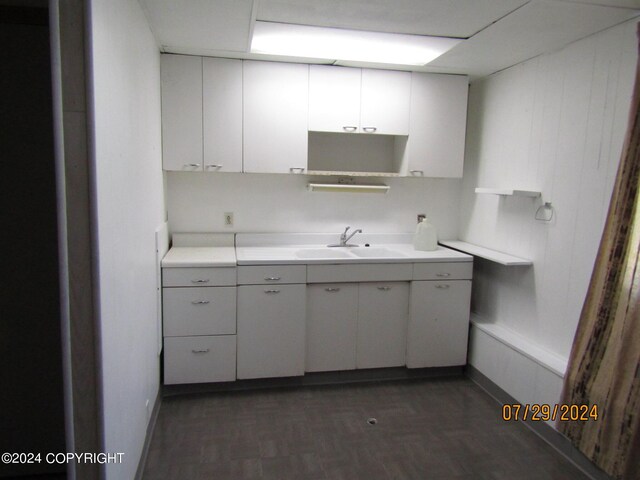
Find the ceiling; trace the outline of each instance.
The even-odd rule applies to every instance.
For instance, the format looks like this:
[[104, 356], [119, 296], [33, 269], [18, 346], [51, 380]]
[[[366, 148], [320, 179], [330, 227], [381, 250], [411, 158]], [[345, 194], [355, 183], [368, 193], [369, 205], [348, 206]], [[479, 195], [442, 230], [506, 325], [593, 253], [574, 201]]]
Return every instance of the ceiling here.
[[554, 51], [572, 42], [640, 15], [640, 0], [321, 0], [139, 0], [161, 50], [165, 52], [243, 58], [393, 68], [400, 67], [352, 62], [335, 62], [314, 59], [267, 56], [248, 53], [253, 25], [256, 20], [396, 33], [453, 37], [466, 39], [427, 66], [406, 68], [419, 71], [468, 74], [475, 77], [488, 75], [546, 52]]

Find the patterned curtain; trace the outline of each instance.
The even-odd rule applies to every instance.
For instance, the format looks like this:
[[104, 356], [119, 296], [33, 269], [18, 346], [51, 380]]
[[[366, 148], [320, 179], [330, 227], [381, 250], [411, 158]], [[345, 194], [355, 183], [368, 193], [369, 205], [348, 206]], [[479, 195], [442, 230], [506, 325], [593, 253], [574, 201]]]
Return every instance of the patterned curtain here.
[[[566, 435], [578, 449], [612, 477], [620, 479], [640, 479], [640, 197], [640, 66], [638, 66], [627, 134], [606, 223], [591, 281], [577, 330], [566, 376], [561, 402], [570, 405], [597, 405], [597, 420], [558, 421], [558, 430]], [[637, 34], [640, 40], [640, 23]]]

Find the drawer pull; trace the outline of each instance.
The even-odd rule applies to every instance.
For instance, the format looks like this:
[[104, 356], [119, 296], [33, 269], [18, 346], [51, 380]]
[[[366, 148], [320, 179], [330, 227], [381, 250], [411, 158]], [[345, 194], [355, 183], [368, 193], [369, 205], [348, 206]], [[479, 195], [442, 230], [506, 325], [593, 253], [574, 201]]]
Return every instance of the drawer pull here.
[[264, 280], [267, 281], [280, 281], [281, 279], [281, 277], [265, 277]]
[[193, 280], [190, 282], [197, 284], [207, 283], [211, 280], [209, 279], [196, 279], [198, 280]]
[[373, 127], [372, 126], [368, 127], [362, 127], [362, 130], [367, 133], [372, 133], [377, 131], [377, 127]]
[[191, 303], [195, 305], [203, 305], [208, 304], [211, 302], [209, 301], [192, 301]]
[[208, 348], [206, 349], [192, 349], [192, 353], [197, 354], [204, 354], [209, 352], [211, 350]]
[[355, 126], [343, 126], [343, 130], [347, 132], [355, 132], [357, 129], [357, 127]]
[[304, 173], [305, 168], [303, 167], [290, 167], [290, 173]]
[[424, 176], [424, 171], [422, 170], [410, 170], [410, 173], [415, 176]]
[[447, 278], [445, 277], [449, 277], [452, 275], [449, 273], [438, 273], [437, 272], [436, 277]]
[[219, 169], [223, 167], [223, 165], [221, 164], [208, 164], [207, 163], [206, 168], [214, 168]]
[[264, 293], [269, 294], [275, 294], [280, 293], [280, 290], [275, 289], [272, 289], [268, 290], [264, 290]]
[[439, 284], [441, 285], [436, 285], [436, 288], [441, 289], [446, 289], [450, 288], [450, 285], [446, 284]]
[[330, 288], [325, 288], [325, 291], [330, 292], [339, 292], [340, 290], [340, 288], [328, 287]]
[[386, 286], [380, 286], [376, 288], [379, 288], [377, 289], [383, 291], [387, 291], [391, 290], [392, 287]]
[[200, 167], [200, 164], [196, 163], [191, 163], [187, 164], [184, 164], [185, 167], [194, 167], [192, 168]]

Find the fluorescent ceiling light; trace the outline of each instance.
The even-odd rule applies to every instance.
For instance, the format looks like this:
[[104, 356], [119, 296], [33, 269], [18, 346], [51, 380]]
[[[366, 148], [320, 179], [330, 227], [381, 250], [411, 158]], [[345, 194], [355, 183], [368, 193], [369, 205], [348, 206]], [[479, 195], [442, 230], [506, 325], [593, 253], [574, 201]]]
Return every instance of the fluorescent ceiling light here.
[[441, 55], [462, 41], [461, 39], [428, 36], [362, 31], [257, 21], [254, 27], [251, 49], [252, 53], [336, 60], [405, 65], [425, 65]]

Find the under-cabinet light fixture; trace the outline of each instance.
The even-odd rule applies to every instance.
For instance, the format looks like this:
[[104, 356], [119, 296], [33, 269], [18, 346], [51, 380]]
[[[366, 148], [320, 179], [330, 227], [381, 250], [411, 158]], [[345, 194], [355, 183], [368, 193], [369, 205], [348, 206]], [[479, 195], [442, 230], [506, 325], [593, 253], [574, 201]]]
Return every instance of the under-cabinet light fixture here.
[[405, 65], [425, 65], [460, 43], [463, 39], [417, 35], [350, 30], [345, 29], [256, 21], [254, 27], [250, 52], [255, 53], [322, 59]]
[[354, 184], [336, 183], [332, 184], [324, 183], [309, 183], [308, 188], [310, 192], [358, 193], [387, 193], [390, 188], [388, 185], [372, 185]]

